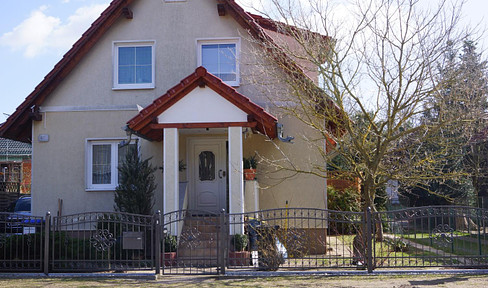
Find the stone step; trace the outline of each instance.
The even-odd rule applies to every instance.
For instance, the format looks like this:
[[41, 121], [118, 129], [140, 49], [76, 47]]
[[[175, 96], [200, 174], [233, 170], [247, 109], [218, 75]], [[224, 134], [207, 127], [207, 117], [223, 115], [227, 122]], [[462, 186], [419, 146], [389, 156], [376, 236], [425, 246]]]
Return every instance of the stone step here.
[[180, 251], [178, 251], [178, 258], [183, 257], [217, 257], [218, 252], [217, 249], [183, 249]]
[[217, 257], [201, 257], [194, 256], [190, 257], [178, 257], [178, 258], [177, 262], [179, 267], [214, 267], [218, 265], [218, 262]]

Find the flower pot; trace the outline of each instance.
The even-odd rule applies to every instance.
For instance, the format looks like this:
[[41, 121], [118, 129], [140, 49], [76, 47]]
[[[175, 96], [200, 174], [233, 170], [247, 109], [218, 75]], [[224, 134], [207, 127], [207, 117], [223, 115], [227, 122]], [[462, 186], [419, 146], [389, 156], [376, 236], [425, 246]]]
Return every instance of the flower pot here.
[[256, 169], [244, 169], [244, 179], [247, 180], [254, 180], [256, 177]]
[[162, 253], [161, 254], [161, 263], [164, 263], [164, 266], [174, 266], [176, 265], [177, 253], [175, 252], [164, 252]]
[[250, 264], [251, 252], [249, 251], [229, 251], [229, 265], [232, 266], [249, 266]]

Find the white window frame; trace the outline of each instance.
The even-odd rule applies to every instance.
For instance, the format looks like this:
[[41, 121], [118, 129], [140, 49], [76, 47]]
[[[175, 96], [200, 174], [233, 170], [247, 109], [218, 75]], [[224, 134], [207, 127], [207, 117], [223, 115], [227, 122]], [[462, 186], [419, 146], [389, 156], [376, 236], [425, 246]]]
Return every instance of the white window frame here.
[[[138, 89], [155, 89], [155, 48], [156, 40], [146, 40], [144, 41], [114, 41], [113, 44], [113, 90]], [[145, 83], [123, 84], [119, 84], [118, 77], [118, 59], [119, 47], [141, 47], [144, 46], [151, 46], [152, 55], [151, 60], [152, 69], [151, 74], [152, 74], [152, 78], [150, 83]]]
[[197, 39], [197, 57], [198, 61], [197, 66], [202, 66], [202, 45], [213, 44], [235, 44], [236, 48], [236, 81], [224, 81], [224, 83], [237, 88], [240, 84], [240, 58], [241, 42], [240, 38], [236, 37], [234, 38], [211, 38]]
[[[86, 169], [85, 173], [86, 191], [114, 191], [118, 185], [118, 164], [119, 166], [118, 157], [118, 146], [121, 141], [126, 140], [126, 138], [90, 138], [86, 139], [85, 148], [85, 165]], [[93, 149], [92, 149], [94, 145], [111, 145], [111, 184], [92, 184], [92, 171], [93, 167], [92, 163], [93, 155]], [[137, 149], [140, 150], [139, 142], [140, 141], [136, 141]]]

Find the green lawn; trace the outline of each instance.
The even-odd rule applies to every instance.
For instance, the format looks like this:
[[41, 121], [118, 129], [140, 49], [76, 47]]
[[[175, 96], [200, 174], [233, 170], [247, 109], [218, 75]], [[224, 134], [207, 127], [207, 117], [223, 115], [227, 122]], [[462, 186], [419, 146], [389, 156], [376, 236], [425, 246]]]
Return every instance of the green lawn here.
[[473, 256], [486, 255], [488, 252], [488, 245], [486, 241], [478, 241], [476, 235], [471, 235], [464, 233], [456, 232], [458, 233], [453, 233], [452, 242], [448, 242], [441, 239], [432, 238], [430, 234], [426, 233], [418, 233], [404, 234], [400, 236], [411, 241], [417, 243], [427, 246], [434, 249], [440, 250], [444, 252], [456, 255], [465, 256]]

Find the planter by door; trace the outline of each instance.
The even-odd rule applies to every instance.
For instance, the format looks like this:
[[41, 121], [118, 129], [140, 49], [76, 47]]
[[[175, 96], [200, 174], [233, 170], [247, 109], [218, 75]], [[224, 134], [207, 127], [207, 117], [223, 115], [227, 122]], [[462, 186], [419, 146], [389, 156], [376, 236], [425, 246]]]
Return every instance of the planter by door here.
[[245, 180], [254, 180], [256, 177], [256, 169], [244, 169], [244, 176]]
[[232, 266], [248, 266], [250, 265], [251, 253], [250, 251], [229, 251], [229, 265]]

